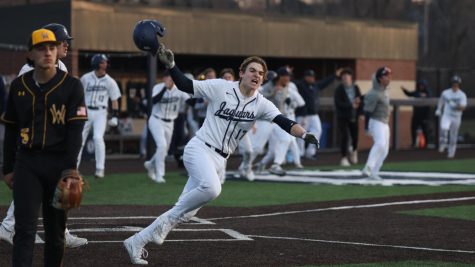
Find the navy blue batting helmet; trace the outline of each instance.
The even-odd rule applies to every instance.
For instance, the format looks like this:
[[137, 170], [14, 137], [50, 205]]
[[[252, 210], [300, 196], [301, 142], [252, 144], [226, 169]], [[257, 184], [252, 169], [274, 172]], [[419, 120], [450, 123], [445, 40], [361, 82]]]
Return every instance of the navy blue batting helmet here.
[[460, 76], [459, 75], [455, 75], [451, 78], [451, 82], [452, 84], [454, 83], [458, 83], [460, 85], [462, 84], [462, 80]]
[[44, 26], [42, 27], [45, 29], [51, 30], [55, 35], [57, 41], [67, 41], [73, 39], [69, 34], [65, 26], [61, 24], [55, 23], [51, 23]]
[[98, 65], [104, 61], [108, 62], [108, 58], [103, 54], [96, 54], [92, 57], [91, 62], [91, 66], [95, 69], [96, 69], [100, 66]]
[[154, 55], [156, 54], [159, 47], [159, 42], [157, 36], [163, 37], [165, 34], [165, 27], [157, 20], [142, 20], [137, 23], [134, 29], [133, 38], [134, 42], [138, 49], [148, 52], [152, 53]]

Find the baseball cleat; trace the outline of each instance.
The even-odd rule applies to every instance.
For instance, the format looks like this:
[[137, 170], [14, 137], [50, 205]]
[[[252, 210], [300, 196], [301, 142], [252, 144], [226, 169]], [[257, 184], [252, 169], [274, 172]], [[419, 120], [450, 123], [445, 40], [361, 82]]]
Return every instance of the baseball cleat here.
[[280, 176], [285, 176], [286, 174], [286, 173], [281, 167], [279, 164], [273, 164], [269, 170], [270, 173]]
[[161, 216], [157, 225], [152, 235], [153, 242], [159, 245], [163, 244], [164, 241], [167, 236], [172, 229], [172, 226], [169, 220], [165, 216]]
[[145, 169], [147, 170], [147, 174], [150, 179], [155, 181], [156, 180], [155, 169], [151, 161], [145, 161], [144, 164]]
[[102, 169], [97, 169], [94, 175], [96, 179], [99, 179], [104, 178], [104, 170]]
[[371, 177], [371, 171], [370, 167], [366, 166], [365, 166], [362, 171], [361, 170], [363, 176], [367, 177]]
[[13, 245], [13, 241], [14, 231], [11, 231], [7, 229], [7, 228], [2, 225], [0, 225], [0, 240], [3, 240]]
[[124, 246], [128, 253], [132, 264], [141, 265], [146, 265], [149, 263], [145, 260], [141, 257], [146, 258], [148, 257], [148, 252], [135, 241], [135, 234], [127, 239], [123, 242]]
[[298, 169], [304, 169], [304, 166], [303, 165], [299, 163], [300, 164], [295, 164], [295, 168]]
[[67, 248], [77, 248], [85, 245], [88, 244], [88, 240], [85, 238], [81, 238], [71, 234], [69, 231], [66, 231], [65, 234], [65, 244]]
[[340, 166], [346, 167], [351, 166], [351, 165], [347, 157], [344, 157], [341, 159]]
[[157, 183], [166, 183], [166, 180], [162, 177], [155, 177], [157, 178], [153, 180]]

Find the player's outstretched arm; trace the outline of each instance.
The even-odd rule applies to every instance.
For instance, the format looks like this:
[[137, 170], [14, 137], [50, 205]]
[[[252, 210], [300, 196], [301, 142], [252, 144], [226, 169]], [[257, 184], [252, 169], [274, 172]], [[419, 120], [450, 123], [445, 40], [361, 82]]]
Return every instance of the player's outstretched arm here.
[[165, 65], [169, 69], [170, 75], [178, 89], [182, 91], [190, 94], [194, 93], [192, 80], [188, 79], [175, 64], [173, 52], [169, 49], [165, 48], [165, 46], [161, 43], [159, 47], [157, 55], [161, 63]]
[[309, 143], [314, 144], [318, 147], [316, 148], [319, 149], [319, 141], [317, 137], [313, 134], [311, 133], [307, 133], [305, 129], [300, 125], [294, 121], [291, 120], [280, 114], [273, 119], [273, 122], [280, 126], [281, 128], [290, 134], [296, 137], [304, 139], [305, 141]]

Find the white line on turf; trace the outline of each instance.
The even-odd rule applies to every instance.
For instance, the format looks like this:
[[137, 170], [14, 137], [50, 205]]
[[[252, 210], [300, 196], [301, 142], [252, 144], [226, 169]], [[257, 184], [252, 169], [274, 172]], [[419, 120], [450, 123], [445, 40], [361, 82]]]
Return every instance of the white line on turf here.
[[419, 247], [411, 246], [396, 245], [378, 244], [358, 242], [342, 241], [329, 240], [311, 239], [305, 238], [285, 237], [271, 236], [251, 235], [247, 235], [254, 238], [273, 239], [290, 240], [303, 241], [316, 242], [325, 243], [338, 244], [353, 245], [364, 246], [375, 247], [396, 248], [403, 249], [418, 250], [438, 252], [464, 253], [467, 254], [475, 254], [475, 251], [467, 250], [442, 249], [436, 248]]
[[206, 219], [211, 221], [231, 219], [242, 218], [252, 218], [265, 217], [287, 215], [292, 214], [305, 213], [318, 212], [334, 210], [345, 210], [367, 208], [373, 208], [390, 206], [405, 205], [423, 204], [430, 203], [453, 202], [460, 201], [464, 201], [475, 200], [475, 197], [464, 197], [460, 198], [436, 199], [423, 200], [403, 201], [372, 204], [355, 205], [347, 206], [340, 206], [323, 208], [304, 210], [290, 211], [259, 214], [250, 215], [232, 216], [223, 217], [211, 218]]

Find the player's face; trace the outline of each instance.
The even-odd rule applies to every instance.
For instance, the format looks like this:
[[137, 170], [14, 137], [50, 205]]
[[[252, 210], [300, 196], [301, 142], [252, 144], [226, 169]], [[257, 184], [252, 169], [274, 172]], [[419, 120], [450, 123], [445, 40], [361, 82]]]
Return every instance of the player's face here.
[[290, 76], [288, 75], [283, 75], [285, 76], [280, 76], [278, 79], [278, 84], [284, 87], [286, 87], [290, 82]]
[[345, 86], [349, 86], [352, 85], [353, 82], [352, 77], [352, 76], [348, 74], [345, 74], [341, 76], [342, 81]]
[[30, 53], [30, 57], [29, 58], [33, 60], [35, 63], [35, 68], [46, 69], [55, 68], [55, 66], [57, 58], [57, 45], [53, 43], [44, 43], [39, 45], [38, 45], [33, 48]]
[[64, 58], [67, 56], [68, 50], [69, 45], [67, 41], [62, 41], [58, 46], [58, 57], [59, 59]]
[[389, 75], [385, 75], [380, 78], [380, 82], [382, 86], [383, 85], [385, 87], [386, 87], [390, 84], [391, 78], [391, 74], [387, 74]]
[[315, 83], [315, 77], [312, 75], [308, 75], [304, 77], [304, 78], [306, 82], [311, 84], [314, 83]]
[[453, 91], [457, 91], [460, 87], [459, 83], [452, 83], [452, 89]]
[[106, 70], [108, 65], [107, 61], [103, 60], [103, 62], [102, 60], [100, 64], [99, 62], [99, 69], [106, 71], [104, 70]]
[[212, 71], [208, 71], [210, 72], [206, 73], [205, 78], [206, 79], [216, 79], [216, 72]]
[[251, 62], [246, 68], [244, 72], [240, 71], [241, 84], [245, 89], [256, 90], [261, 86], [264, 78], [264, 73], [263, 66], [260, 64], [255, 62]]
[[229, 81], [234, 81], [234, 77], [231, 73], [227, 72], [229, 73], [224, 73], [222, 77], [222, 79]]
[[174, 85], [174, 83], [171, 77], [169, 76], [164, 76], [163, 79], [166, 88], [171, 89]]

